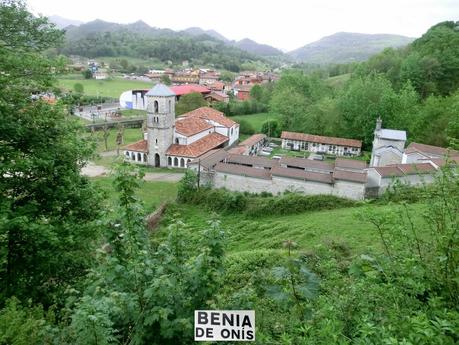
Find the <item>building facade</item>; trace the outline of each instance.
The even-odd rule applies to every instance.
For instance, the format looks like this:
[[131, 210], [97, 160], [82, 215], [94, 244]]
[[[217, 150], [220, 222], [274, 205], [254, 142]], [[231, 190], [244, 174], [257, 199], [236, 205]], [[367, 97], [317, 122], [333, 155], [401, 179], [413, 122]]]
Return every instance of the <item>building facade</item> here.
[[282, 148], [297, 151], [304, 151], [327, 154], [342, 156], [358, 156], [361, 152], [362, 142], [359, 140], [321, 136], [301, 133], [293, 132], [283, 131], [281, 135], [282, 143]]

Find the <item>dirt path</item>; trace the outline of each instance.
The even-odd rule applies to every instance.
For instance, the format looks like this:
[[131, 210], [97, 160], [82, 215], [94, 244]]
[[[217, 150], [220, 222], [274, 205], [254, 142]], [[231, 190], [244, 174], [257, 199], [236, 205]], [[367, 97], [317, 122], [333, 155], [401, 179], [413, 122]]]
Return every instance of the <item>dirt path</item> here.
[[[184, 173], [169, 173], [165, 172], [157, 173], [153, 172], [149, 172], [145, 174], [144, 179], [146, 181], [155, 181], [172, 182], [176, 182], [180, 180], [184, 175]], [[89, 162], [82, 170], [82, 174], [89, 177], [93, 177], [106, 176], [110, 174], [110, 169], [106, 167], [97, 165], [91, 162]]]

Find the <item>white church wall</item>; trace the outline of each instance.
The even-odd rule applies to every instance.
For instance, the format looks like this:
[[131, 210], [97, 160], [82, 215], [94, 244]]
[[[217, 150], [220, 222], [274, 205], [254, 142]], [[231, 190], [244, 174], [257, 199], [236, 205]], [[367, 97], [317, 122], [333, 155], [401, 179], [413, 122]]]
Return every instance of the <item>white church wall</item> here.
[[333, 195], [340, 197], [352, 199], [357, 200], [363, 200], [365, 195], [365, 184], [363, 183], [352, 182], [350, 181], [336, 180], [333, 189]]

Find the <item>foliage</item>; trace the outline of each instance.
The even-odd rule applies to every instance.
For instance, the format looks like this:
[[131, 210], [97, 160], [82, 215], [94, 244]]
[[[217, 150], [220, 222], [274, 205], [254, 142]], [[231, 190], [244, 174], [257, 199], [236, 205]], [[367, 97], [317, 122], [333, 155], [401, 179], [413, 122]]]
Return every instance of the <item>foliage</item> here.
[[193, 92], [194, 93], [186, 94], [180, 97], [180, 99], [176, 105], [176, 114], [179, 115], [186, 113], [199, 108], [207, 105], [207, 104], [203, 97], [201, 93]]
[[243, 134], [247, 135], [251, 135], [255, 133], [255, 130], [253, 126], [247, 121], [242, 119], [238, 121], [240, 126], [239, 129], [240, 133]]
[[86, 79], [91, 79], [92, 77], [92, 71], [88, 69], [87, 69], [83, 71], [82, 74], [85, 80]]
[[198, 205], [202, 205], [215, 212], [228, 213], [242, 213], [252, 217], [261, 217], [267, 214], [284, 215], [304, 212], [355, 206], [357, 202], [329, 195], [320, 195], [310, 196], [294, 193], [287, 193], [281, 196], [252, 195], [247, 193], [233, 192], [220, 189], [215, 189], [203, 188], [199, 189], [185, 186], [196, 186], [195, 175], [187, 174], [180, 184], [178, 201], [180, 202]]
[[261, 133], [265, 134], [269, 137], [280, 137], [281, 133], [281, 129], [278, 121], [276, 120], [269, 120], [264, 122], [261, 128]]
[[61, 32], [55, 29], [43, 18], [34, 16], [27, 11], [23, 2], [1, 2], [0, 11], [2, 34], [0, 69], [5, 72], [0, 77], [4, 89], [0, 97], [0, 149], [2, 153], [0, 168], [0, 278], [2, 282], [0, 293], [2, 299], [14, 295], [23, 300], [28, 298], [43, 303], [46, 307], [55, 303], [62, 303], [63, 293], [71, 284], [76, 284], [87, 268], [98, 232], [94, 222], [98, 215], [98, 194], [86, 178], [80, 175], [80, 170], [92, 153], [94, 147], [90, 141], [82, 139], [80, 126], [68, 118], [64, 109], [60, 104], [52, 106], [41, 100], [33, 100], [30, 94], [51, 91], [54, 80], [51, 68], [59, 69], [57, 62], [46, 58], [39, 53], [60, 41]]
[[268, 108], [266, 104], [253, 99], [247, 100], [240, 102], [242, 101], [231, 100], [227, 103], [221, 102], [216, 104], [215, 107], [218, 110], [224, 113], [228, 116], [254, 114], [267, 111]]
[[170, 86], [172, 83], [169, 76], [170, 75], [164, 74], [160, 77], [161, 84], [162, 83], [166, 85]]
[[195, 257], [191, 255], [186, 243], [187, 231], [186, 227], [181, 221], [175, 221], [169, 225], [167, 240], [154, 249], [149, 243], [147, 230], [144, 223], [143, 210], [135, 195], [135, 189], [139, 187], [139, 173], [131, 170], [128, 164], [119, 165], [114, 182], [117, 189], [120, 193], [119, 206], [115, 218], [106, 225], [106, 235], [107, 243], [98, 253], [98, 264], [88, 276], [87, 288], [82, 298], [80, 298], [73, 313], [71, 326], [74, 336], [73, 342], [89, 344], [106, 344], [114, 342], [160, 344], [191, 343], [193, 310], [205, 308], [211, 305], [216, 291], [219, 287], [223, 273], [224, 235], [217, 220], [213, 219], [209, 222], [208, 229], [202, 233], [201, 249]]

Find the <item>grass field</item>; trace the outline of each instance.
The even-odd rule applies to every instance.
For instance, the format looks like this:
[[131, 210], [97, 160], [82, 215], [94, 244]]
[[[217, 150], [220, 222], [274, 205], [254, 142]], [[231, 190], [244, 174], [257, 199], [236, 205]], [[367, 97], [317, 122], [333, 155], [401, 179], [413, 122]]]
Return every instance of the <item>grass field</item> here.
[[279, 119], [279, 115], [277, 114], [265, 113], [256, 113], [258, 114], [242, 115], [233, 116], [230, 118], [237, 122], [241, 120], [245, 120], [246, 121], [252, 125], [256, 132], [260, 132], [263, 123], [268, 120], [274, 120]]
[[[173, 201], [176, 199], [177, 191], [177, 183], [150, 181], [143, 181], [141, 187], [137, 193], [138, 198], [142, 201], [147, 212], [151, 212], [162, 203], [168, 201]], [[115, 205], [117, 198], [117, 194], [114, 189], [112, 177], [98, 177], [92, 179], [96, 185], [106, 192], [107, 197], [106, 201], [110, 204]]]
[[90, 96], [112, 97], [113, 98], [118, 99], [122, 92], [133, 89], [148, 89], [152, 87], [154, 83], [143, 82], [139, 81], [127, 80], [117, 77], [113, 79], [107, 80], [84, 79], [82, 75], [71, 75], [58, 78], [58, 80], [60, 87], [72, 91], [75, 84], [78, 83], [82, 84], [84, 88], [84, 94]]
[[[307, 212], [295, 215], [277, 216], [266, 216], [262, 218], [252, 218], [239, 215], [220, 215], [221, 224], [228, 237], [228, 254], [234, 253], [249, 252], [255, 250], [265, 250], [276, 251], [281, 250], [284, 240], [291, 240], [296, 243], [298, 251], [310, 251], [316, 247], [333, 243], [345, 244], [353, 254], [365, 253], [373, 249], [379, 250], [382, 248], [379, 236], [373, 225], [362, 216], [370, 212], [385, 212], [394, 213], [402, 206], [396, 205], [377, 205], [371, 204], [364, 206], [314, 212]], [[210, 213], [200, 208], [187, 205], [177, 205], [173, 212], [177, 212], [183, 221], [190, 227], [191, 241], [198, 241], [202, 230], [206, 228]], [[417, 229], [427, 228], [425, 222], [421, 217], [421, 213], [427, 206], [423, 204], [414, 204], [408, 206], [416, 216], [412, 219]], [[164, 226], [162, 232], [166, 232]]]

